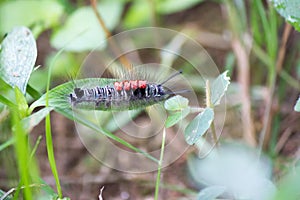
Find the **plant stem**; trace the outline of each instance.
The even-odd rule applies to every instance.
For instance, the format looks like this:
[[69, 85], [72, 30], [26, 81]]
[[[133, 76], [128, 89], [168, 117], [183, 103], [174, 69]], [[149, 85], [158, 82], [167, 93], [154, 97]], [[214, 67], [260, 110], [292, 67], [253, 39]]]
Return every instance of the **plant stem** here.
[[[206, 106], [213, 109], [214, 107], [214, 106], [211, 102], [211, 95], [210, 84], [209, 80], [206, 80]], [[214, 142], [218, 148], [218, 139], [216, 133], [214, 122], [214, 120], [213, 120], [210, 127], [211, 129]]]
[[154, 27], [158, 26], [157, 25], [157, 21], [156, 8], [156, 4], [155, 0], [148, 0], [148, 4], [149, 2], [151, 13], [150, 11], [151, 15], [150, 17], [151, 19], [151, 25]]
[[276, 63], [276, 72], [275, 74], [275, 70], [270, 82], [269, 93], [266, 103], [267, 106], [264, 115], [264, 124], [263, 128], [261, 132], [259, 143], [259, 148], [261, 151], [264, 145], [264, 144], [268, 144], [270, 137], [271, 126], [272, 120], [274, 114], [272, 112], [272, 107], [274, 100], [274, 95], [277, 76], [275, 76], [281, 72], [284, 59], [286, 50], [286, 44], [292, 28], [288, 23], [286, 23], [280, 47], [278, 54], [278, 57]]
[[54, 155], [53, 145], [51, 129], [50, 115], [49, 113], [46, 117], [46, 143], [48, 158], [51, 170], [55, 180], [56, 184], [57, 191], [59, 198], [62, 198], [62, 192], [59, 178], [58, 173], [56, 166], [56, 163]]
[[32, 199], [32, 193], [31, 188], [28, 188], [30, 181], [30, 175], [28, 172], [28, 163], [29, 155], [28, 150], [29, 150], [27, 134], [26, 133], [22, 126], [21, 121], [21, 117], [19, 116], [19, 112], [15, 110], [11, 110], [12, 116], [13, 131], [13, 135], [15, 139], [15, 141], [14, 145], [17, 157], [16, 156], [17, 163], [20, 179], [19, 185], [17, 188], [16, 197], [18, 197], [22, 185], [24, 184], [25, 187], [24, 192], [24, 198], [27, 199]]
[[[244, 1], [238, 1], [240, 6], [237, 6], [237, 1], [231, 1], [227, 0], [226, 3], [230, 26], [232, 33], [232, 40], [231, 44], [233, 51], [236, 56], [237, 64], [237, 71], [238, 75], [237, 76], [238, 82], [241, 87], [241, 91], [240, 96], [243, 103], [241, 109], [241, 113], [243, 132], [243, 136], [245, 140], [248, 144], [252, 146], [256, 146], [256, 138], [253, 120], [251, 114], [250, 86], [250, 75], [249, 52], [250, 48], [247, 45], [245, 41], [247, 34], [247, 18], [240, 14], [245, 13], [246, 8], [244, 4], [240, 4]], [[252, 27], [257, 29], [257, 25], [255, 22]], [[266, 24], [266, 21], [262, 20], [262, 24]]]
[[32, 148], [32, 152], [30, 154], [30, 161], [33, 159], [34, 155], [36, 152], [41, 140], [42, 140], [42, 136], [40, 136], [38, 137], [33, 149]]
[[190, 107], [190, 112], [193, 113], [197, 113], [202, 112], [206, 109], [205, 108], [197, 107]]
[[[52, 173], [54, 177], [56, 184], [57, 191], [59, 198], [62, 198], [62, 192], [59, 178], [55, 160], [53, 146], [51, 128], [50, 114], [49, 112], [47, 116], [46, 114], [45, 123], [46, 121], [45, 127], [46, 141], [46, 145], [48, 157], [48, 159]], [[61, 49], [55, 56], [49, 67], [47, 80], [46, 95], [46, 99], [45, 106], [46, 108], [49, 107], [49, 91], [51, 79], [52, 66], [53, 68], [54, 64], [54, 63], [58, 56], [62, 53], [64, 49]]]
[[110, 32], [106, 26], [97, 8], [97, 0], [91, 0], [91, 4], [95, 14], [102, 28], [105, 33], [106, 37], [107, 38], [111, 37], [111, 33]]
[[234, 38], [232, 41], [232, 47], [237, 59], [238, 75], [238, 81], [241, 87], [241, 98], [243, 103], [241, 112], [242, 114], [242, 121], [243, 127], [244, 137], [248, 144], [254, 147], [257, 145], [255, 134], [255, 130], [253, 124], [253, 120], [251, 114], [251, 110], [250, 89], [250, 71], [249, 58], [246, 47], [240, 40], [239, 38]]
[[113, 38], [111, 33], [108, 29], [97, 8], [97, 0], [90, 0], [92, 8], [96, 16], [98, 21], [104, 32], [106, 36], [108, 43], [112, 50], [113, 53], [114, 51], [115, 56], [119, 57], [119, 59], [122, 64], [127, 70], [131, 70], [132, 68], [132, 66], [126, 57], [120, 52], [118, 47]]
[[166, 131], [164, 128], [163, 134], [161, 148], [160, 159], [158, 165], [158, 171], [156, 180], [155, 193], [155, 198], [153, 199], [157, 200], [158, 198], [159, 189], [160, 183], [161, 174], [161, 170], [163, 159], [164, 152], [165, 140], [166, 135]]
[[284, 81], [286, 81], [288, 85], [299, 91], [300, 91], [300, 87], [299, 82], [286, 71], [287, 70], [282, 69], [279, 75]]

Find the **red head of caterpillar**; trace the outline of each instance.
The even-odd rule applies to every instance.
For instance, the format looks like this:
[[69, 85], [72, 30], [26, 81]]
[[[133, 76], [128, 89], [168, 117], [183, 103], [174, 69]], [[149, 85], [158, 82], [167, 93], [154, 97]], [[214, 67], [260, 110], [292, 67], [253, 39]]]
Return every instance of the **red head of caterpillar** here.
[[116, 110], [114, 111], [129, 110], [149, 106], [163, 101], [179, 93], [185, 92], [187, 91], [178, 91], [173, 92], [168, 88], [163, 85], [176, 76], [182, 73], [182, 71], [179, 71], [171, 76], [161, 83], [151, 83], [144, 80], [134, 80], [114, 81], [110, 84], [103, 86], [98, 86], [91, 88], [83, 88], [76, 87], [73, 92], [74, 93], [69, 94], [70, 103], [76, 108], [90, 110]]

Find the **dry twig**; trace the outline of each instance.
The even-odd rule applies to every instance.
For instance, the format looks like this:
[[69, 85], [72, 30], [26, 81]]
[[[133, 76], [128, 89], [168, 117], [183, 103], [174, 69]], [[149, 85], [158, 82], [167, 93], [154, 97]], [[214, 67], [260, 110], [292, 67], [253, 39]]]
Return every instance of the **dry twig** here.
[[108, 45], [109, 45], [116, 56], [119, 55], [120, 55], [119, 59], [121, 63], [127, 70], [131, 70], [132, 68], [132, 66], [125, 56], [121, 54], [121, 53], [115, 42], [111, 36], [112, 36], [111, 33], [106, 26], [105, 23], [102, 18], [100, 14], [98, 9], [97, 8], [97, 0], [90, 0], [93, 10], [104, 32], [105, 32], [106, 38], [108, 41]]

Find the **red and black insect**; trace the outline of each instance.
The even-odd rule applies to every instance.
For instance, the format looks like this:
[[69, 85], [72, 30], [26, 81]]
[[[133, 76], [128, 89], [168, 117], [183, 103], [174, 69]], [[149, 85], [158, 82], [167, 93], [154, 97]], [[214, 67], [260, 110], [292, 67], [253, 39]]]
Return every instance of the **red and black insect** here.
[[106, 110], [127, 110], [135, 109], [152, 105], [165, 100], [178, 93], [178, 92], [172, 92], [169, 88], [165, 87], [164, 84], [174, 77], [178, 75], [183, 72], [179, 72], [174, 74], [160, 84], [147, 82], [146, 80], [133, 80], [115, 81], [111, 84], [99, 87], [89, 88], [82, 88], [76, 87], [73, 93], [69, 94], [71, 104], [75, 107], [83, 109]]

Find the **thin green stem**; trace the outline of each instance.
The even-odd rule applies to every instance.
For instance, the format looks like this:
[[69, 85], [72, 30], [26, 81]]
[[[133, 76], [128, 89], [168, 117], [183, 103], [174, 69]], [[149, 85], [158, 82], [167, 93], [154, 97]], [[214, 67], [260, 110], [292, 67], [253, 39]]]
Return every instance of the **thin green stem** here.
[[263, 49], [255, 42], [254, 41], [252, 48], [252, 49], [254, 53], [259, 59], [267, 68], [270, 73], [273, 69], [272, 69], [275, 65], [275, 63]]
[[6, 148], [10, 146], [15, 143], [15, 138], [13, 137], [9, 139], [8, 140], [1, 144], [0, 145], [0, 152], [4, 150]]
[[[48, 158], [51, 170], [55, 180], [56, 184], [57, 191], [59, 198], [62, 198], [62, 192], [59, 178], [55, 160], [54, 153], [53, 145], [51, 128], [50, 113], [46, 116], [46, 131], [45, 129], [46, 135], [46, 143]], [[47, 80], [46, 99], [46, 107], [49, 107], [49, 91], [51, 78], [51, 74], [52, 68], [56, 59], [63, 51], [63, 49], [56, 54], [52, 62], [49, 67]]]
[[156, 180], [155, 193], [155, 198], [153, 199], [157, 200], [158, 198], [159, 189], [160, 185], [161, 175], [161, 169], [163, 161], [164, 149], [165, 143], [166, 131], [164, 128], [163, 134], [161, 148], [160, 159], [158, 165], [158, 171]]
[[190, 107], [190, 112], [193, 113], [197, 113], [202, 112], [206, 109], [205, 108], [197, 107]]
[[32, 151], [30, 155], [30, 160], [32, 160], [34, 156], [34, 154], [35, 154], [38, 147], [42, 138], [42, 136], [39, 136], [36, 142]]
[[60, 183], [58, 173], [56, 166], [56, 161], [55, 161], [53, 145], [52, 137], [51, 126], [50, 115], [49, 113], [46, 117], [46, 142], [48, 158], [51, 170], [55, 180], [56, 184], [57, 191], [59, 198], [62, 198], [62, 192]]
[[282, 69], [279, 75], [280, 75], [280, 76], [283, 80], [287, 82], [288, 85], [294, 88], [299, 91], [300, 91], [300, 87], [299, 82], [295, 79], [289, 74], [284, 70]]
[[158, 26], [157, 23], [157, 17], [156, 8], [156, 4], [155, 0], [148, 0], [148, 2], [151, 12], [150, 11], [151, 16], [150, 17], [151, 21], [151, 25], [154, 27]]

